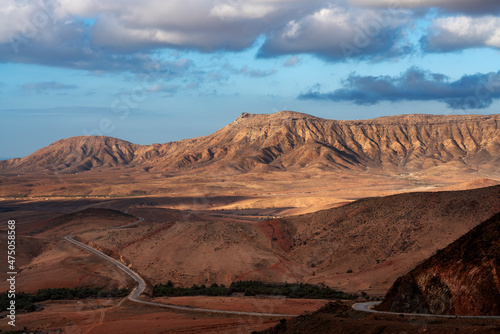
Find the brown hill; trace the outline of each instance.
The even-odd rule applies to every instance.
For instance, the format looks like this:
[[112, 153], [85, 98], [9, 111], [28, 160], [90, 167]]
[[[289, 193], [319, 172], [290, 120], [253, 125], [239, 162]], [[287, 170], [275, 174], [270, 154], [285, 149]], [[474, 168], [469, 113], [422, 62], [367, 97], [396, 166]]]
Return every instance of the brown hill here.
[[[322, 283], [350, 292], [366, 291], [372, 294], [384, 294], [398, 277], [407, 272], [438, 249], [444, 247], [495, 213], [500, 211], [500, 186], [481, 189], [451, 192], [413, 193], [361, 200], [341, 207], [295, 217], [258, 222], [236, 220], [218, 210], [211, 220], [203, 220], [184, 211], [184, 220], [172, 214], [170, 219], [166, 219], [168, 212], [156, 208], [157, 222], [146, 222], [132, 229], [109, 231], [92, 231], [80, 234], [83, 239], [91, 241], [103, 248], [119, 253], [131, 261], [132, 265], [151, 282], [163, 283], [169, 280], [181, 285], [222, 283], [227, 284], [235, 280], [257, 280], [273, 282], [295, 282]], [[135, 208], [130, 213], [141, 215]]]
[[221, 171], [279, 170], [315, 167], [331, 169], [404, 168], [408, 170], [425, 169], [447, 163], [473, 170], [482, 169], [498, 171], [500, 159], [500, 140], [498, 124], [500, 115], [481, 116], [477, 115], [459, 116], [406, 115], [359, 121], [345, 121], [327, 120], [296, 112], [284, 111], [269, 115], [256, 115], [244, 113], [231, 124], [208, 136], [164, 144], [136, 145], [118, 139], [106, 137], [77, 137], [61, 140], [24, 158], [0, 162], [0, 168], [5, 170], [38, 171], [60, 171], [72, 173], [107, 167], [126, 166], [149, 170], [188, 170], [207, 167]]
[[102, 208], [90, 208], [84, 210], [60, 216], [50, 219], [42, 221], [36, 224], [31, 224], [31, 228], [29, 231], [25, 231], [27, 235], [47, 236], [51, 237], [58, 236], [65, 236], [69, 234], [81, 233], [90, 230], [101, 229], [105, 227], [110, 228], [124, 225], [124, 222], [132, 222], [138, 219], [131, 215], [119, 211]]
[[445, 248], [441, 250], [407, 274], [397, 280], [387, 294], [382, 304], [378, 306], [378, 310], [389, 310], [394, 312], [443, 314], [452, 315], [467, 315], [500, 316], [500, 213], [499, 213], [475, 228]]
[[112, 167], [124, 165], [129, 165], [135, 157], [135, 152], [140, 146], [115, 138], [99, 136], [80, 136], [60, 140], [48, 146], [37, 151], [29, 156], [22, 159], [14, 159], [0, 162], [0, 168], [10, 169], [13, 168], [23, 171], [49, 171], [56, 172], [62, 170], [66, 173], [76, 173], [85, 171], [100, 167]]
[[479, 188], [492, 187], [490, 186], [500, 185], [500, 181], [492, 179], [486, 178], [477, 178], [466, 182], [449, 186], [442, 190], [463, 190]]
[[[500, 186], [465, 191], [408, 193], [380, 198], [371, 198], [359, 201], [337, 208], [320, 211], [315, 213], [282, 219], [284, 233], [281, 238], [286, 239], [290, 238], [292, 245], [287, 256], [295, 262], [305, 264], [309, 270], [302, 273], [308, 282], [315, 283], [325, 282], [341, 289], [354, 292], [364, 290], [374, 293], [383, 293], [380, 288], [390, 286], [395, 278], [413, 268], [416, 263], [425, 259], [438, 249], [444, 247], [489, 217], [500, 211]], [[276, 243], [281, 242], [278, 236]]]

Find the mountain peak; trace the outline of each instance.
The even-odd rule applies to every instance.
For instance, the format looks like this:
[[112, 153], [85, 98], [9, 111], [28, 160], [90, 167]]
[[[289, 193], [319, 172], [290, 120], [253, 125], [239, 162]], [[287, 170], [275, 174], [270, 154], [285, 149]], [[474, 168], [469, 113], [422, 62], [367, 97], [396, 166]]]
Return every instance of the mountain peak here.
[[61, 145], [66, 146], [70, 145], [75, 146], [91, 145], [95, 147], [98, 146], [123, 145], [135, 145], [129, 142], [118, 138], [106, 136], [75, 136], [64, 139], [59, 140], [51, 144], [50, 146], [56, 146]]
[[307, 114], [294, 111], [285, 110], [274, 113], [270, 115], [270, 117], [274, 118], [289, 119], [287, 118], [308, 119], [316, 119], [317, 117]]

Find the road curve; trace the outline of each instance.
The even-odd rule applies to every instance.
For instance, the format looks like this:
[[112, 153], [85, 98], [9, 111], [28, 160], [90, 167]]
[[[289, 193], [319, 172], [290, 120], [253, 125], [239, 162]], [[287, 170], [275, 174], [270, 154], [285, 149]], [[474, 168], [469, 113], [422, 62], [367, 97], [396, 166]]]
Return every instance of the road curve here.
[[386, 314], [397, 315], [414, 316], [429, 317], [446, 318], [475, 319], [491, 319], [500, 320], [500, 316], [472, 316], [450, 315], [438, 315], [430, 314], [408, 313], [402, 313], [383, 311], [378, 311], [373, 309], [372, 307], [381, 303], [381, 301], [377, 301], [373, 302], [356, 303], [352, 305], [352, 308], [358, 311], [368, 312], [373, 313]]
[[[196, 312], [202, 312], [234, 315], [276, 317], [295, 317], [298, 315], [282, 314], [248, 312], [228, 311], [197, 308], [158, 303], [146, 301], [139, 299], [139, 297], [146, 289], [147, 285], [143, 278], [137, 273], [120, 262], [109, 256], [97, 250], [74, 239], [74, 235], [68, 235], [64, 239], [99, 256], [112, 263], [134, 279], [138, 284], [128, 296], [128, 299], [135, 302], [147, 305], [185, 311]], [[138, 217], [138, 221], [133, 223], [110, 229], [113, 230], [123, 228], [140, 223], [144, 220], [142, 217]]]

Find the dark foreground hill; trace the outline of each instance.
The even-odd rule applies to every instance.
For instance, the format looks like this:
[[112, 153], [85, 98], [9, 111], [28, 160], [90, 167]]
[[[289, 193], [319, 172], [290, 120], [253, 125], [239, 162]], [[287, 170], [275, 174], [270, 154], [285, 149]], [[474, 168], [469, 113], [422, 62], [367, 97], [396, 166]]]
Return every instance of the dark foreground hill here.
[[500, 213], [476, 227], [466, 234], [445, 248], [441, 250], [407, 274], [397, 280], [387, 294], [382, 304], [376, 307], [380, 310], [409, 313], [424, 313], [454, 315], [491, 315], [500, 316]]
[[474, 333], [479, 334], [498, 334], [498, 320], [489, 319], [479, 320], [454, 318], [443, 320], [407, 316], [372, 314], [353, 310], [351, 306], [352, 302], [333, 301], [316, 311], [290, 319], [282, 319], [278, 325], [261, 332], [252, 332], [258, 334], [363, 334], [393, 334], [397, 333], [414, 334], [428, 333], [439, 334], [447, 334], [451, 333], [464, 334]]

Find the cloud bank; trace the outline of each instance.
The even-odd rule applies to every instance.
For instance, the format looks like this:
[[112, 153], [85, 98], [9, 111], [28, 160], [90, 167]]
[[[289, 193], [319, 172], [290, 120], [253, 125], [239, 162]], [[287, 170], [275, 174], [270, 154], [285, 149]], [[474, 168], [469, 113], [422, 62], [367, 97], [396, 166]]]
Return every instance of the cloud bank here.
[[447, 104], [449, 108], [457, 110], [482, 109], [489, 107], [495, 99], [500, 99], [500, 72], [483, 74], [466, 75], [457, 80], [453, 81], [444, 75], [427, 71], [417, 68], [412, 68], [396, 77], [386, 76], [361, 76], [352, 74], [342, 82], [343, 88], [331, 92], [323, 93], [316, 90], [311, 90], [300, 95], [299, 99], [310, 100], [328, 100], [337, 102], [346, 101], [351, 101], [359, 105], [372, 105], [384, 101], [394, 102], [407, 101], [439, 101]]
[[461, 16], [438, 15], [420, 41], [425, 52], [448, 52], [476, 46], [498, 48], [500, 44], [499, 19], [500, 5], [498, 1], [479, 0], [473, 2], [462, 0], [407, 0], [393, 4], [387, 0], [340, 0], [334, 1], [306, 0], [141, 0], [56, 0], [0, 2], [0, 62], [30, 63], [87, 70], [131, 71], [148, 66], [153, 52], [158, 49], [191, 50], [208, 53], [217, 52], [241, 52], [252, 46], [261, 38], [264, 42], [259, 52], [260, 57], [295, 56], [301, 54], [311, 54], [330, 61], [344, 61], [349, 58], [376, 61], [392, 59], [413, 53], [418, 45], [411, 37], [411, 30], [420, 16], [414, 11], [438, 7], [443, 10], [461, 12]]

